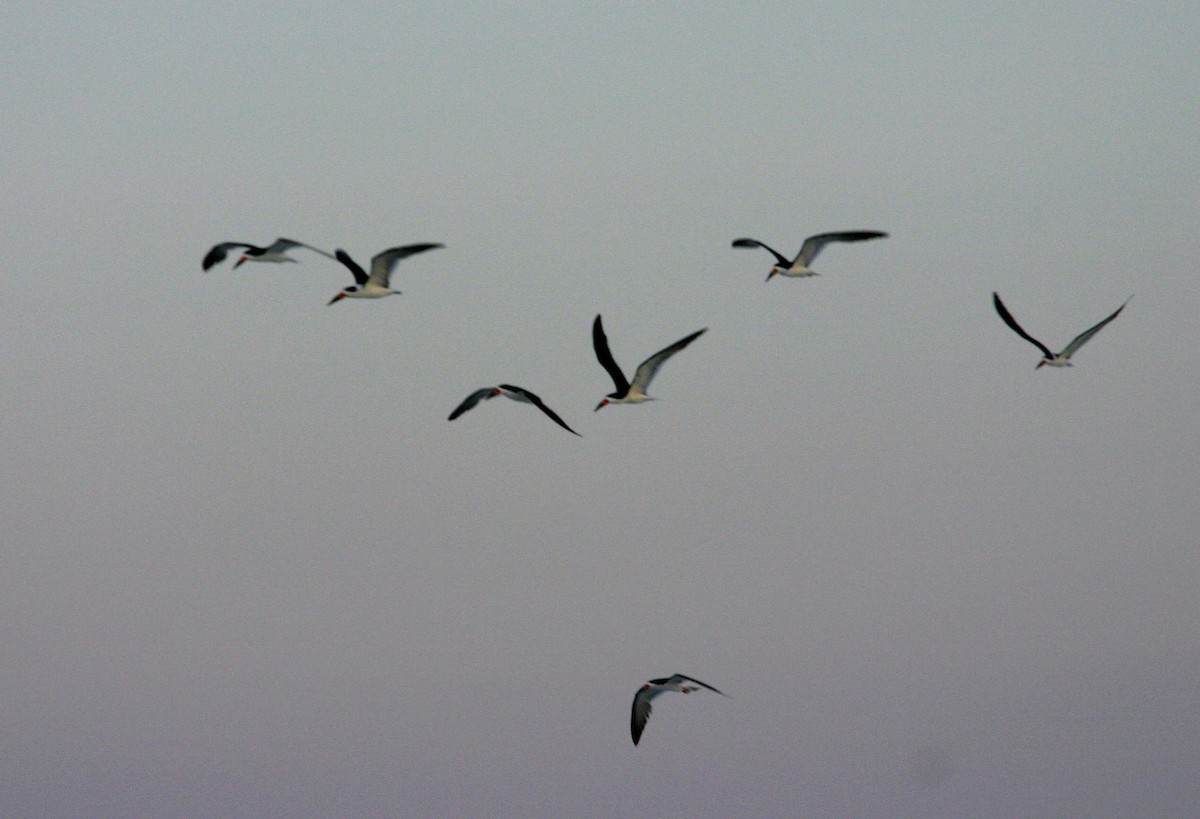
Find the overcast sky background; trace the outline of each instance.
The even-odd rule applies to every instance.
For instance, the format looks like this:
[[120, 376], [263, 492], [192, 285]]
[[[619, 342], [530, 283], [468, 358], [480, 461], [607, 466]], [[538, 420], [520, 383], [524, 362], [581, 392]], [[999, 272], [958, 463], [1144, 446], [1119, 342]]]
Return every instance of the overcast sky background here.
[[[1200, 561], [1197, 216], [1200, 211], [1200, 10], [1192, 3], [775, 3], [427, 4], [355, 3], [327, 10], [269, 3], [51, 5], [11, 1], [3, 6], [2, 293], [4, 309], [0, 587], [0, 814], [7, 816], [946, 816], [1184, 816], [1200, 802]], [[298, 250], [299, 264], [199, 270], [204, 251], [220, 240], [266, 243], [281, 235], [368, 258], [398, 243], [445, 242], [397, 268], [398, 298], [324, 305], [350, 278], [336, 262]], [[701, 326], [710, 330], [659, 372], [650, 405], [591, 409], [613, 386], [591, 351], [590, 324], [598, 312], [624, 369]], [[890, 239], [826, 249], [813, 280], [765, 279], [771, 255], [728, 245], [750, 235], [791, 254], [811, 232], [886, 229]], [[629, 702], [642, 681], [680, 671], [733, 695], [662, 696], [638, 748], [628, 737]], [[1056, 350], [1135, 294], [1128, 308], [1062, 370], [1034, 369], [1041, 354], [994, 315], [994, 289], [1029, 332]], [[584, 437], [568, 435], [532, 408], [497, 399], [448, 424], [445, 417], [471, 390], [506, 381], [535, 391]]]

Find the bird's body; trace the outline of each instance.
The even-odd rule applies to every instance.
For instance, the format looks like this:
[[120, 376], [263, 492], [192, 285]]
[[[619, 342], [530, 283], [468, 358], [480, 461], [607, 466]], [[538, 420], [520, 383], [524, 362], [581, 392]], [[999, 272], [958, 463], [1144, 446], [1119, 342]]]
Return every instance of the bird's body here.
[[232, 267], [236, 268], [247, 261], [280, 263], [285, 262], [296, 262], [297, 260], [287, 255], [289, 251], [298, 248], [308, 249], [332, 259], [336, 257], [331, 254], [318, 248], [297, 241], [279, 237], [275, 242], [268, 246], [262, 247], [240, 242], [225, 242], [213, 246], [205, 256], [202, 262], [202, 269], [206, 271], [223, 261], [231, 250], [243, 247], [244, 253]]
[[390, 248], [372, 257], [370, 275], [342, 249], [335, 250], [335, 258], [350, 270], [357, 284], [344, 288], [327, 303], [331, 305], [345, 298], [368, 299], [376, 299], [391, 295], [398, 295], [401, 291], [390, 289], [390, 276], [396, 264], [403, 258], [433, 249], [445, 246], [438, 243], [425, 243]]
[[504, 384], [493, 387], [483, 388], [472, 393], [450, 414], [448, 420], [452, 421], [473, 408], [482, 401], [490, 399], [499, 395], [503, 395], [515, 401], [531, 404], [537, 407], [545, 414], [563, 428], [575, 435], [579, 435], [562, 420], [556, 413], [543, 403], [539, 397], [533, 393], [520, 387]]
[[1055, 353], [1041, 342], [1031, 336], [1016, 322], [999, 297], [998, 293], [993, 292], [993, 301], [995, 309], [1005, 323], [1020, 336], [1039, 348], [1043, 354], [1043, 359], [1036, 365], [1035, 369], [1048, 365], [1054, 367], [1072, 367], [1070, 360], [1074, 353], [1110, 322], [1117, 317], [1132, 298], [1128, 299], [1114, 312], [1106, 318], [1074, 338], [1062, 351]]
[[887, 233], [876, 231], [843, 231], [818, 234], [807, 237], [794, 259], [790, 260], [769, 246], [755, 239], [743, 238], [734, 240], [731, 247], [744, 248], [762, 248], [773, 254], [777, 260], [777, 264], [772, 268], [767, 277], [768, 282], [775, 274], [790, 277], [805, 277], [817, 275], [809, 266], [826, 245], [833, 242], [854, 242], [887, 237]]
[[602, 400], [594, 410], [598, 410], [607, 404], [640, 403], [654, 399], [646, 394], [646, 390], [659, 369], [668, 358], [686, 347], [708, 329], [702, 328], [649, 357], [638, 366], [632, 381], [627, 380], [610, 352], [602, 324], [601, 316], [597, 314], [593, 326], [593, 344], [598, 360], [614, 381], [615, 391]]
[[631, 721], [631, 733], [633, 744], [637, 745], [651, 713], [651, 701], [661, 694], [668, 691], [677, 691], [685, 694], [698, 690], [701, 686], [724, 696], [730, 697], [714, 687], [695, 679], [679, 674], [675, 674], [670, 677], [648, 680], [636, 693], [632, 704]]

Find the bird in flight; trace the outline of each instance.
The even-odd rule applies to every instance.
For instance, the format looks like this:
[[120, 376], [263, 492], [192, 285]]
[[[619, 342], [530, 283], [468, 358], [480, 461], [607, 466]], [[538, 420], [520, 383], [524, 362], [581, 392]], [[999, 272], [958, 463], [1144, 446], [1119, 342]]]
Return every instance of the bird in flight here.
[[659, 369], [668, 358], [686, 347], [708, 329], [702, 328], [649, 357], [638, 366], [632, 381], [627, 380], [611, 354], [603, 328], [601, 316], [597, 314], [593, 326], [593, 344], [595, 352], [600, 363], [614, 380], [615, 391], [599, 402], [594, 412], [609, 404], [630, 403], [640, 403], [654, 399], [645, 392]]
[[798, 254], [790, 261], [776, 250], [757, 240], [749, 238], [736, 239], [732, 243], [732, 247], [741, 248], [762, 248], [773, 254], [778, 262], [767, 275], [767, 282], [776, 274], [791, 277], [806, 277], [818, 274], [808, 267], [827, 244], [834, 242], [853, 242], [888, 237], [888, 233], [877, 231], [846, 231], [817, 234], [806, 238]]
[[406, 257], [445, 246], [438, 243], [425, 243], [390, 248], [372, 257], [371, 264], [371, 271], [369, 275], [342, 249], [335, 250], [335, 258], [350, 270], [355, 280], [356, 284], [344, 288], [329, 301], [329, 306], [345, 298], [374, 299], [400, 293], [401, 291], [390, 289], [389, 282], [391, 273], [398, 262]]
[[633, 744], [637, 746], [651, 712], [651, 701], [661, 694], [668, 691], [676, 691], [686, 694], [697, 690], [701, 687], [706, 688], [724, 696], [730, 697], [712, 686], [681, 674], [675, 674], [670, 677], [649, 680], [637, 691], [633, 700], [631, 718], [631, 733]]
[[538, 408], [560, 426], [575, 435], [580, 435], [570, 427], [534, 393], [517, 386], [502, 384], [495, 387], [482, 388], [472, 393], [450, 414], [448, 420], [452, 421], [473, 408], [483, 400], [488, 400], [499, 395], [503, 395], [515, 401], [532, 404]]
[[1031, 336], [1016, 322], [999, 297], [998, 293], [993, 292], [993, 301], [996, 311], [1008, 326], [1020, 336], [1033, 344], [1043, 352], [1043, 359], [1036, 365], [1035, 369], [1045, 365], [1056, 367], [1065, 367], [1072, 366], [1070, 360], [1074, 353], [1109, 323], [1117, 317], [1132, 298], [1132, 296], [1109, 316], [1077, 336], [1059, 353], [1054, 353], [1044, 344]]
[[244, 253], [232, 267], [236, 268], [247, 261], [266, 262], [297, 262], [286, 253], [297, 248], [308, 249], [332, 259], [335, 258], [332, 254], [304, 243], [284, 238], [279, 238], [269, 246], [262, 247], [240, 242], [223, 242], [212, 247], [205, 256], [202, 262], [202, 269], [206, 271], [223, 261], [231, 250], [244, 247]]

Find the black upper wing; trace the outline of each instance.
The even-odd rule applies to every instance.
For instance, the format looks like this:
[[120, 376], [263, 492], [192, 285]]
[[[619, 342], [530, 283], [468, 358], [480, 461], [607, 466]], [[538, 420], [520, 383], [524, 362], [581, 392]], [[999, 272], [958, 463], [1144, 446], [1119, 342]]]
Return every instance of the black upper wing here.
[[490, 398], [495, 394], [495, 387], [488, 387], [479, 389], [468, 396], [449, 416], [447, 420], [452, 421], [461, 415], [475, 407], [480, 401]]
[[551, 409], [535, 394], [522, 388], [511, 385], [500, 384], [500, 388], [523, 395], [530, 403], [537, 407], [560, 426], [573, 434], [583, 437], [570, 427]]
[[368, 280], [368, 276], [364, 269], [356, 262], [351, 258], [347, 252], [340, 248], [335, 251], [335, 258], [349, 269], [353, 276], [357, 285], [362, 286], [366, 284]]
[[742, 238], [732, 241], [732, 247], [747, 248], [753, 248], [757, 247], [765, 249], [774, 255], [777, 259], [780, 266], [786, 268], [791, 267], [792, 262], [777, 251], [765, 244], [757, 240], [749, 238]]
[[601, 315], [599, 313], [594, 320], [593, 329], [593, 345], [597, 358], [613, 380], [617, 393], [623, 394], [628, 392], [630, 385], [628, 381], [610, 352], [606, 337], [602, 325]]
[[237, 242], [225, 242], [213, 246], [207, 253], [202, 262], [202, 270], [207, 270], [224, 260], [231, 249], [240, 247], [243, 248], [251, 248], [255, 246], [249, 244]]
[[1012, 329], [1019, 335], [1039, 348], [1044, 353], [1046, 358], [1051, 359], [1055, 357], [1052, 351], [1042, 343], [1025, 332], [1011, 315], [999, 297], [998, 293], [994, 292], [993, 295], [995, 309], [1008, 326]]

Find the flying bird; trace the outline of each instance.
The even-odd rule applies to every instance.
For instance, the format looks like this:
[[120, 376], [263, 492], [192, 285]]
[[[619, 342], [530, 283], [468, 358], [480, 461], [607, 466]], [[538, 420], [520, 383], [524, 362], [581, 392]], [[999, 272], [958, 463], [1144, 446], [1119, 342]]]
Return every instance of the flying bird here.
[[448, 420], [452, 421], [473, 408], [483, 400], [488, 400], [499, 395], [503, 395], [515, 401], [532, 404], [538, 408], [560, 426], [575, 435], [580, 435], [571, 428], [535, 394], [517, 386], [502, 384], [495, 387], [482, 388], [469, 395], [450, 415]]
[[1132, 298], [1132, 296], [1114, 312], [1106, 318], [1077, 336], [1060, 352], [1055, 354], [1045, 345], [1025, 332], [1011, 315], [997, 293], [993, 292], [993, 300], [996, 311], [1008, 326], [1020, 336], [1033, 344], [1043, 352], [1043, 359], [1036, 365], [1035, 370], [1046, 364], [1055, 367], [1072, 366], [1070, 360], [1073, 354], [1086, 343], [1106, 325], [1117, 317]]
[[724, 696], [730, 696], [710, 685], [680, 674], [675, 674], [670, 677], [649, 680], [637, 691], [633, 700], [631, 718], [631, 732], [633, 744], [637, 746], [651, 712], [651, 701], [665, 691], [678, 691], [686, 694], [697, 690], [701, 687], [706, 688]]
[[807, 237], [796, 257], [790, 261], [776, 250], [757, 240], [749, 238], [736, 239], [732, 243], [732, 247], [741, 248], [762, 248], [773, 254], [777, 259], [777, 263], [768, 274], [767, 281], [777, 274], [792, 277], [805, 277], [817, 275], [809, 266], [827, 244], [834, 242], [853, 242], [888, 237], [888, 233], [877, 231], [848, 231], [817, 234]]
[[425, 243], [390, 248], [372, 257], [371, 264], [371, 271], [369, 275], [342, 249], [335, 250], [335, 258], [350, 270], [357, 284], [346, 287], [329, 301], [327, 307], [345, 298], [364, 298], [375, 299], [402, 292], [390, 289], [389, 284], [390, 276], [397, 262], [406, 257], [445, 246], [439, 243]]
[[600, 363], [608, 372], [612, 378], [616, 389], [596, 406], [594, 412], [608, 404], [629, 403], [640, 403], [654, 399], [645, 392], [659, 369], [668, 358], [686, 347], [708, 329], [702, 328], [649, 357], [639, 365], [631, 382], [627, 380], [610, 352], [602, 324], [601, 316], [597, 314], [593, 327], [593, 343], [595, 352]]
[[232, 267], [236, 268], [247, 261], [266, 262], [297, 262], [286, 253], [296, 248], [304, 248], [314, 251], [331, 259], [335, 258], [332, 254], [301, 242], [279, 237], [273, 244], [264, 247], [238, 242], [225, 242], [213, 246], [205, 256], [202, 262], [202, 269], [206, 271], [223, 261], [231, 250], [244, 247], [245, 252]]

